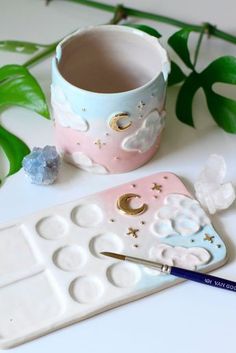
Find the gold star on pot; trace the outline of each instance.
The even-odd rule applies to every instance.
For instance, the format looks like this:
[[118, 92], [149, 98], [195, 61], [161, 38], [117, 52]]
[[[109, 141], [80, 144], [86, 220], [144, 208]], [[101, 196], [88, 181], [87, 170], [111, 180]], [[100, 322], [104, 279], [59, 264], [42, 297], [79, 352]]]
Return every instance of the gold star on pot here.
[[104, 143], [99, 139], [95, 141], [94, 144], [97, 145], [97, 146], [100, 150], [102, 147], [103, 146], [107, 144], [105, 143]]
[[153, 185], [151, 189], [154, 190], [159, 191], [157, 192], [162, 192], [162, 185], [155, 183], [153, 183]]
[[137, 232], [140, 230], [138, 229], [134, 229], [136, 228], [129, 227], [128, 230], [129, 231], [125, 234], [132, 236], [132, 237], [137, 238], [138, 237]]
[[141, 110], [144, 108], [145, 104], [143, 101], [139, 101], [141, 102], [138, 104], [138, 109]]
[[206, 233], [205, 236], [206, 237], [202, 240], [209, 241], [211, 243], [213, 243], [214, 236], [210, 236], [210, 235]]

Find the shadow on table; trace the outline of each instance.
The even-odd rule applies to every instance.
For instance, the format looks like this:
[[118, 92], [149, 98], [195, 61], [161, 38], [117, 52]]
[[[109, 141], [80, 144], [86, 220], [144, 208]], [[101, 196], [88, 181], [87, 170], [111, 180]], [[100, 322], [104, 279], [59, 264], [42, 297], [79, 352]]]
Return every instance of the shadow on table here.
[[58, 185], [65, 184], [69, 187], [69, 184], [74, 181], [73, 180], [78, 178], [78, 173], [81, 170], [70, 164], [65, 162], [62, 159], [59, 175], [57, 182]]
[[[227, 263], [231, 263], [235, 261], [236, 259], [236, 255], [235, 246], [232, 240], [231, 241], [232, 234], [234, 237], [234, 234], [226, 232], [224, 228], [224, 224], [221, 220], [220, 217], [213, 217], [212, 222], [217, 232], [222, 238], [226, 246], [228, 255], [228, 259]], [[236, 200], [235, 200], [228, 210], [223, 210], [222, 212], [226, 213], [229, 209], [230, 212], [234, 211], [235, 213], [236, 209]]]

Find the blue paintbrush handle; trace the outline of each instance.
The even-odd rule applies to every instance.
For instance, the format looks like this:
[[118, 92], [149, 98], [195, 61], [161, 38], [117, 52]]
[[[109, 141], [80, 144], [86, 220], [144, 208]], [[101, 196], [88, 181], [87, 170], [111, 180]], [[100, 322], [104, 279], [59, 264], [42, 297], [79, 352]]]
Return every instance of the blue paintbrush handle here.
[[171, 266], [170, 274], [179, 277], [197, 282], [211, 286], [228, 290], [236, 292], [236, 282], [230, 281], [225, 279], [210, 275], [185, 269], [173, 266], [172, 268]]

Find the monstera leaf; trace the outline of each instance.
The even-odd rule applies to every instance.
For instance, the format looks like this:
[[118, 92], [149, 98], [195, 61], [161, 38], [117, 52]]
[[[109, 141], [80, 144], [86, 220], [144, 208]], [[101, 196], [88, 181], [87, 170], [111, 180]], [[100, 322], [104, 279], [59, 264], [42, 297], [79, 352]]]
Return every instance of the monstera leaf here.
[[47, 46], [45, 45], [36, 43], [20, 41], [8, 40], [3, 40], [5, 41], [0, 41], [0, 50], [2, 51], [15, 52], [23, 54], [32, 54], [36, 52], [41, 48], [45, 48]]
[[199, 88], [202, 88], [205, 94], [208, 108], [213, 118], [219, 126], [229, 133], [236, 133], [236, 100], [230, 99], [215, 92], [213, 85], [218, 82], [236, 85], [236, 57], [226, 56], [219, 58], [214, 61], [204, 70], [200, 73], [196, 71], [193, 64], [192, 64], [188, 47], [188, 41], [191, 30], [187, 28], [179, 31], [169, 38], [168, 43], [175, 51], [187, 67], [191, 69], [191, 73], [187, 76], [185, 76], [180, 68], [173, 62], [171, 66], [172, 71], [169, 80], [169, 85], [177, 84], [183, 81], [183, 85], [181, 87], [177, 98], [176, 109], [176, 114], [179, 120], [191, 126], [194, 126], [192, 111], [192, 103], [195, 95]]
[[5, 108], [9, 106], [16, 105], [24, 107], [34, 111], [48, 119], [49, 117], [49, 113], [44, 94], [39, 85], [35, 79], [25, 67], [18, 65], [7, 65], [0, 68], [0, 109]]
[[183, 82], [185, 80], [186, 76], [180, 68], [175, 62], [171, 61], [171, 69], [170, 73], [168, 77], [168, 86], [170, 86]]
[[172, 48], [179, 56], [186, 66], [192, 69], [193, 69], [193, 65], [190, 58], [190, 55], [188, 47], [188, 41], [191, 30], [189, 29], [182, 29], [174, 34], [168, 39], [168, 43]]
[[17, 137], [16, 136], [12, 134], [1, 126], [0, 127], [0, 145], [2, 148], [9, 162], [9, 171], [7, 176], [9, 176], [15, 173], [20, 169], [21, 169], [22, 159], [23, 159], [25, 155], [29, 154], [30, 150], [26, 144]]
[[[36, 112], [46, 118], [49, 118], [49, 113], [45, 97], [39, 85], [35, 79], [25, 67], [18, 65], [7, 65], [0, 68], [0, 109], [2, 110], [14, 105], [21, 106]], [[26, 144], [17, 137], [0, 126], [0, 144], [9, 162], [9, 170], [8, 175], [11, 175], [17, 172], [21, 167], [21, 163], [24, 156], [30, 151]]]
[[226, 131], [236, 133], [236, 101], [222, 96], [214, 92], [213, 87], [214, 83], [219, 83], [236, 84], [236, 57], [229, 56], [225, 56], [217, 59], [208, 66], [201, 74], [202, 84], [206, 97], [209, 110], [214, 118], [218, 125]]
[[191, 125], [189, 126], [194, 126], [193, 118], [192, 113], [192, 105], [194, 96], [197, 91], [201, 86], [201, 83], [199, 79], [199, 75], [194, 72], [192, 72], [186, 79], [181, 87], [177, 98], [176, 107], [176, 114], [179, 120], [186, 124]]

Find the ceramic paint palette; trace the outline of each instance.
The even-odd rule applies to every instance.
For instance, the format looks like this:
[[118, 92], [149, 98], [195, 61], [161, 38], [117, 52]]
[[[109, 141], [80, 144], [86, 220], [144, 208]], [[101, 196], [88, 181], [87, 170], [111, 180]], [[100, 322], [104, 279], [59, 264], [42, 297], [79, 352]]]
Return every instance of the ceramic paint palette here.
[[170, 173], [159, 173], [82, 199], [39, 212], [15, 223], [2, 226], [0, 230], [0, 348], [6, 348], [14, 346], [89, 317], [93, 315], [161, 290], [180, 282], [178, 278], [138, 265], [122, 262], [102, 256], [101, 251], [121, 252], [134, 256], [162, 262], [171, 265], [204, 271], [211, 271], [226, 262], [226, 247], [212, 226], [207, 216], [198, 203], [191, 196], [177, 176]]

